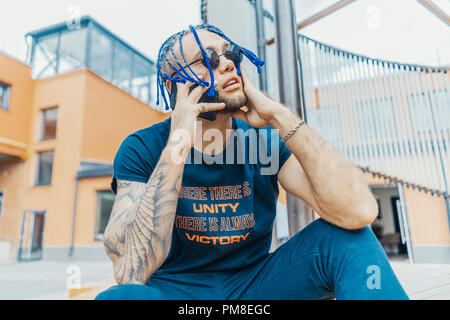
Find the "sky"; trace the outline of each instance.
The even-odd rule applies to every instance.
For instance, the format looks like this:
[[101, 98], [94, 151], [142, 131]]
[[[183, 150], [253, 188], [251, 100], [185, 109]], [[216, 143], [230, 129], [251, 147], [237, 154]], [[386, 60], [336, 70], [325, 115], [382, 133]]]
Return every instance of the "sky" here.
[[[415, 0], [359, 0], [300, 31], [307, 36], [337, 47], [366, 56], [399, 62], [430, 65], [450, 65], [450, 28]], [[433, 0], [450, 14], [450, 0]], [[305, 0], [296, 0], [298, 20], [303, 20], [301, 3], [305, 3]], [[329, 3], [334, 1], [326, 1], [320, 0], [315, 2]]]
[[153, 60], [157, 55], [160, 46], [164, 40], [174, 33], [192, 24], [197, 24], [201, 22], [199, 0], [129, 0], [125, 1], [109, 0], [3, 0], [0, 12], [0, 49], [22, 60], [26, 58], [26, 46], [24, 37], [27, 32], [68, 20], [77, 11], [82, 15], [88, 14], [105, 27]]
[[[26, 47], [24, 36], [27, 32], [67, 20], [75, 13], [88, 14], [117, 35], [150, 58], [154, 59], [162, 42], [170, 35], [192, 24], [201, 23], [200, 12], [200, 0], [129, 0], [125, 1], [111, 0], [4, 0], [0, 12], [0, 49], [13, 56], [22, 60], [26, 59]], [[302, 30], [302, 33], [316, 40], [356, 53], [372, 57], [401, 62], [431, 65], [450, 65], [450, 28], [426, 10], [415, 0], [359, 0]], [[309, 16], [315, 11], [325, 8], [336, 0], [295, 0], [298, 22]], [[433, 0], [447, 11], [450, 6], [448, 0]], [[267, 10], [273, 12], [272, 0], [263, 0]]]

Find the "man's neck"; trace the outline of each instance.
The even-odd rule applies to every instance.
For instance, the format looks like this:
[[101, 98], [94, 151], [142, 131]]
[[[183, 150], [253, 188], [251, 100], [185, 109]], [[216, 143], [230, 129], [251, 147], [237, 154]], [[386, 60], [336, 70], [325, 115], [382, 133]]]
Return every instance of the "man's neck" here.
[[[199, 151], [204, 153], [211, 154], [216, 154], [220, 153], [225, 149], [227, 144], [228, 144], [230, 129], [232, 129], [232, 117], [228, 114], [222, 114], [218, 113], [214, 121], [207, 120], [202, 118], [198, 118], [201, 124], [201, 137], [199, 135], [200, 131], [196, 131], [198, 132], [196, 139], [194, 148]], [[221, 139], [217, 137], [220, 131]]]

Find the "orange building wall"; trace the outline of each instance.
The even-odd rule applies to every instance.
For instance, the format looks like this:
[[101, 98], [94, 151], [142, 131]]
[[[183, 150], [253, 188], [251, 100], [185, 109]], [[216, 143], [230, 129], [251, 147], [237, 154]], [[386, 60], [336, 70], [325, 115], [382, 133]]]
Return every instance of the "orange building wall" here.
[[[85, 68], [85, 95], [82, 128], [80, 161], [98, 161], [112, 164], [116, 152], [124, 138], [135, 131], [161, 121], [168, 117], [170, 113], [165, 114], [153, 109], [146, 104], [108, 82], [89, 70]], [[97, 191], [104, 190], [110, 190], [111, 177], [97, 177], [95, 178], [86, 178], [79, 180], [75, 233], [74, 242], [75, 246], [102, 246], [102, 242], [94, 241], [94, 234], [97, 204]]]
[[[75, 175], [79, 165], [79, 158], [81, 142], [81, 133], [85, 85], [85, 78], [83, 70], [67, 73], [48, 78], [36, 80], [34, 96], [30, 137], [30, 157], [27, 163], [27, 180], [24, 186], [26, 203], [28, 208], [38, 210], [46, 210], [46, 215], [43, 245], [69, 245], [72, 216], [73, 199], [75, 186]], [[54, 150], [52, 181], [51, 185], [45, 186], [34, 186], [36, 167], [36, 152], [50, 150]], [[40, 112], [43, 108], [58, 106], [56, 140], [39, 141]]]
[[[411, 238], [411, 242], [413, 246], [450, 246], [450, 233], [444, 197], [433, 196], [430, 194], [404, 186], [403, 189], [406, 206], [406, 213], [408, 221]], [[365, 173], [367, 180], [370, 185], [377, 184], [388, 184], [389, 180], [379, 177], [373, 177], [372, 174]]]
[[[165, 119], [169, 115], [153, 110], [147, 105], [102, 79], [88, 69], [83, 69], [46, 78], [34, 80], [33, 86], [24, 86], [22, 94], [28, 97], [29, 107], [22, 110], [28, 120], [20, 119], [21, 125], [27, 129], [25, 133], [15, 135], [28, 144], [28, 157], [26, 162], [0, 166], [0, 190], [4, 192], [4, 202], [0, 224], [0, 239], [10, 242], [14, 251], [20, 243], [20, 232], [22, 225], [22, 216], [25, 209], [46, 211], [45, 225], [43, 243], [44, 247], [59, 246], [70, 246], [76, 175], [81, 160], [104, 161], [111, 163], [120, 143], [126, 136], [134, 131]], [[93, 241], [96, 211], [96, 189], [109, 189], [110, 178], [80, 180], [78, 215], [79, 220], [75, 245], [99, 245]], [[37, 151], [54, 150], [52, 181], [51, 185], [35, 186], [36, 163]], [[56, 139], [39, 141], [40, 119], [41, 110], [51, 107], [58, 107]], [[94, 187], [85, 185], [93, 182], [101, 184]], [[5, 133], [0, 131], [0, 137], [10, 137]], [[0, 119], [2, 125], [7, 120]]]
[[95, 74], [87, 70], [85, 107], [83, 121], [81, 159], [94, 159], [103, 161], [112, 162], [114, 158], [115, 154], [124, 138], [135, 131], [147, 127], [168, 117], [171, 113], [162, 113], [152, 108], [124, 91], [118, 89]]
[[97, 191], [110, 190], [111, 176], [107, 177], [85, 178], [79, 180], [78, 191], [77, 209], [75, 231], [74, 244], [77, 246], [87, 246], [91, 245], [96, 246], [103, 246], [103, 243], [99, 241], [94, 241], [95, 225], [97, 209]]
[[10, 93], [11, 91], [9, 109], [7, 110], [0, 109], [0, 153], [4, 153], [22, 158], [26, 158], [26, 150], [29, 134], [29, 130], [34, 83], [31, 77], [31, 68], [28, 66], [4, 54], [0, 53], [0, 81], [11, 86]]
[[[105, 162], [112, 164], [116, 152], [124, 138], [135, 131], [166, 119], [170, 114], [165, 114], [155, 110], [126, 92], [107, 82], [91, 71], [86, 69], [86, 86], [83, 117], [80, 160]], [[95, 222], [97, 205], [97, 191], [104, 190], [110, 190], [111, 177], [102, 177], [98, 178], [86, 178], [79, 180], [74, 246], [102, 246], [102, 242], [94, 241]]]
[[12, 254], [14, 252], [19, 243], [23, 211], [25, 210], [24, 191], [22, 187], [25, 183], [26, 179], [25, 168], [25, 162], [15, 163], [17, 164], [0, 165], [0, 191], [3, 192], [3, 201], [0, 216], [0, 241], [9, 241]]
[[413, 246], [450, 246], [450, 236], [449, 227], [444, 198], [430, 195], [420, 191], [404, 188], [405, 199], [412, 238], [411, 239]]

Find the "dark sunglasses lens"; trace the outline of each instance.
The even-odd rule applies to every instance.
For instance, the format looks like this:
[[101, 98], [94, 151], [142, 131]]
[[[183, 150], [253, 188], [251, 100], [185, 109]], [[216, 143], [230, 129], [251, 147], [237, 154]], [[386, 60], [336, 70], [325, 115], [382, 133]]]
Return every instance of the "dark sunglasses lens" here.
[[231, 45], [226, 47], [225, 54], [224, 54], [226, 58], [233, 61], [233, 62], [236, 66], [240, 64], [241, 63], [243, 58], [243, 54], [240, 48], [234, 45]]
[[[217, 68], [219, 66], [220, 62], [220, 58], [216, 52], [210, 49], [206, 49], [206, 53], [209, 60], [210, 65], [213, 70]], [[206, 62], [203, 58], [202, 63], [203, 63], [206, 68], [207, 66]]]
[[[243, 58], [243, 55], [242, 50], [238, 47], [234, 45], [231, 45], [226, 47], [224, 55], [227, 59], [232, 60], [236, 67], [238, 65], [242, 62]], [[217, 68], [219, 66], [220, 62], [220, 57], [214, 50], [210, 49], [206, 49], [206, 53], [208, 57], [210, 64], [210, 65], [213, 70]], [[206, 61], [202, 58], [202, 62], [205, 67], [207, 67]]]

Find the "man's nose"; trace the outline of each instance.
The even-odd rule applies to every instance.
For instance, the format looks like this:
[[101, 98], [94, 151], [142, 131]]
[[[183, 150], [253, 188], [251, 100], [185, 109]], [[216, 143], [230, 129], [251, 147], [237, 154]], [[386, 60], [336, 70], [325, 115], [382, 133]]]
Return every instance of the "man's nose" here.
[[224, 73], [234, 71], [235, 67], [235, 66], [232, 60], [228, 59], [224, 56], [223, 55], [221, 56], [220, 57], [219, 72], [222, 73]]

